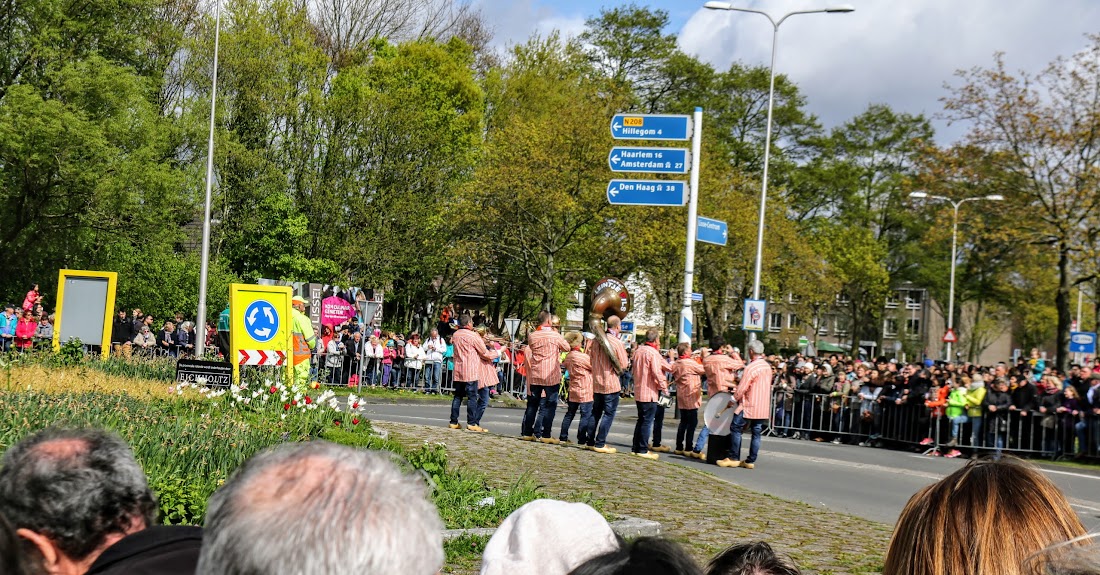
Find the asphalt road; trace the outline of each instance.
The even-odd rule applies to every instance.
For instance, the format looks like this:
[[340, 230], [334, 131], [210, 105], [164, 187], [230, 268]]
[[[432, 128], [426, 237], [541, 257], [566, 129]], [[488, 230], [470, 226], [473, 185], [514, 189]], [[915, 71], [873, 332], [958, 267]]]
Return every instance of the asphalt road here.
[[[842, 512], [893, 525], [910, 496], [923, 486], [933, 483], [965, 464], [965, 460], [928, 457], [908, 452], [765, 437], [755, 470], [727, 469], [671, 454], [661, 454], [662, 460], [700, 469], [758, 492]], [[1100, 472], [1045, 464], [1042, 469], [1064, 492], [1088, 529], [1100, 528]], [[446, 427], [449, 419], [449, 404], [427, 405], [370, 405], [366, 414], [369, 419]], [[523, 410], [511, 408], [489, 407], [481, 424], [495, 434], [518, 437]], [[607, 442], [621, 452], [629, 452], [635, 419], [633, 404], [623, 404], [620, 408]], [[665, 435], [673, 448], [677, 421], [666, 418]], [[555, 434], [559, 432], [563, 409], [559, 408], [555, 420]], [[465, 422], [465, 404], [459, 421]], [[570, 436], [576, 437], [576, 420]], [[546, 449], [567, 449], [548, 445]], [[742, 449], [748, 449], [748, 436]]]

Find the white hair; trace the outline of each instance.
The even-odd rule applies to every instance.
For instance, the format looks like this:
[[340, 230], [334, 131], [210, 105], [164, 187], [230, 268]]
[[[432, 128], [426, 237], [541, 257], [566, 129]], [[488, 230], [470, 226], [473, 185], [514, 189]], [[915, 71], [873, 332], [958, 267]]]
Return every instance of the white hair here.
[[442, 523], [421, 479], [404, 474], [386, 454], [317, 441], [278, 446], [249, 459], [210, 499], [205, 524], [204, 540], [196, 575], [331, 575], [390, 574], [431, 575], [438, 572], [443, 565]]
[[758, 339], [754, 339], [748, 343], [747, 348], [749, 352], [755, 355], [764, 355], [764, 345], [762, 341]]

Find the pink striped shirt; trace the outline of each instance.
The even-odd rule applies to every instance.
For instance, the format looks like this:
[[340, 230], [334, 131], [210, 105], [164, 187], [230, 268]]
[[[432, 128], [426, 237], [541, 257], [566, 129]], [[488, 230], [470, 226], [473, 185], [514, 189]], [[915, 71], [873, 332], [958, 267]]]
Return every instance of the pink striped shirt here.
[[659, 391], [667, 391], [667, 380], [665, 373], [671, 371], [671, 367], [662, 357], [659, 351], [650, 345], [643, 344], [635, 351], [632, 364], [632, 369], [635, 385], [635, 402], [656, 402], [659, 396]]
[[748, 364], [744, 371], [740, 383], [734, 393], [734, 399], [740, 403], [739, 408], [743, 412], [746, 419], [769, 419], [773, 371], [771, 366], [764, 357], [759, 357]]
[[[604, 394], [617, 393], [621, 392], [621, 384], [619, 376], [614, 370], [603, 348], [599, 343], [593, 341], [588, 344], [592, 367], [594, 393]], [[608, 331], [607, 340], [619, 361], [621, 366], [626, 367], [629, 361], [623, 344], [616, 335]]]
[[528, 373], [527, 378], [530, 385], [551, 386], [559, 386], [562, 380], [560, 357], [560, 353], [570, 351], [570, 346], [561, 334], [551, 329], [540, 328], [528, 335], [528, 344], [525, 349], [528, 367]]
[[708, 394], [711, 395], [732, 390], [734, 386], [734, 375], [737, 369], [744, 366], [742, 361], [740, 366], [729, 355], [716, 353], [710, 355], [703, 359], [703, 365], [708, 383]]
[[588, 355], [578, 350], [573, 350], [565, 357], [564, 366], [570, 373], [568, 401], [580, 403], [592, 402], [594, 400], [592, 370], [591, 362]]
[[486, 348], [483, 338], [472, 330], [463, 328], [456, 331], [452, 337], [454, 364], [454, 381], [466, 383], [481, 380], [482, 362], [486, 360], [490, 361], [495, 357]]
[[[482, 360], [478, 381], [478, 389], [480, 389], [498, 384], [499, 380], [497, 375], [496, 366], [492, 360]], [[489, 353], [495, 356], [500, 353], [497, 351], [490, 351]]]
[[672, 372], [677, 389], [677, 403], [680, 409], [698, 409], [701, 405], [701, 382], [700, 377], [705, 371], [704, 367], [692, 358], [681, 358], [672, 365]]

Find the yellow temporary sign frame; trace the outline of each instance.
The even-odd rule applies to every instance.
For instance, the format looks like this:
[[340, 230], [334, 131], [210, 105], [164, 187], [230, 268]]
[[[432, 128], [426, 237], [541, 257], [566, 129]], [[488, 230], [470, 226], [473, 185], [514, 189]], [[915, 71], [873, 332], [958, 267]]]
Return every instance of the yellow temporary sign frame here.
[[[265, 286], [249, 284], [230, 284], [230, 339], [231, 357], [227, 358], [233, 365], [233, 380], [239, 383], [240, 371], [239, 351], [244, 350], [281, 351], [285, 354], [284, 366], [288, 380], [293, 377], [292, 344], [292, 288], [288, 286]], [[269, 341], [261, 342], [253, 338], [246, 329], [245, 311], [253, 303], [262, 300], [267, 301], [279, 314], [278, 328], [274, 336]]]
[[60, 349], [60, 339], [63, 316], [64, 292], [67, 278], [95, 278], [106, 279], [108, 283], [106, 305], [105, 304], [103, 331], [100, 345], [102, 358], [106, 359], [110, 356], [111, 340], [111, 335], [116, 297], [117, 281], [117, 272], [112, 272], [61, 269], [59, 273], [57, 297], [54, 324], [54, 333], [52, 343], [55, 353]]

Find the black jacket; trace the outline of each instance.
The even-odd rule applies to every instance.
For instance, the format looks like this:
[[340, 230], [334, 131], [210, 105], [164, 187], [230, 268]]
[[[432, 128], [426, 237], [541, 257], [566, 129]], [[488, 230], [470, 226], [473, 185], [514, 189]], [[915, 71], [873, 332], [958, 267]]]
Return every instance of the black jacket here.
[[202, 540], [202, 529], [198, 527], [182, 526], [154, 526], [125, 537], [109, 547], [97, 558], [86, 575], [193, 575], [196, 569]]
[[133, 341], [135, 334], [133, 330], [133, 323], [128, 319], [120, 319], [116, 317], [113, 323], [111, 343], [118, 343], [122, 344]]
[[1029, 412], [1037, 409], [1037, 403], [1038, 389], [1034, 383], [1028, 382], [1021, 385], [1011, 392], [1012, 401], [1012, 405], [1021, 411], [1025, 411]]
[[[983, 403], [985, 404], [986, 408], [985, 410], [988, 415], [998, 418], [1003, 418], [1007, 417], [1007, 409], [1012, 403], [1012, 396], [1007, 392], [1001, 392], [994, 390], [988, 390]], [[991, 413], [988, 408], [990, 406], [996, 407], [997, 411]]]

